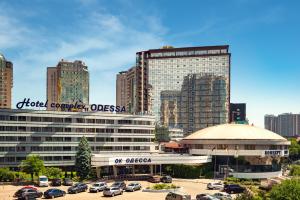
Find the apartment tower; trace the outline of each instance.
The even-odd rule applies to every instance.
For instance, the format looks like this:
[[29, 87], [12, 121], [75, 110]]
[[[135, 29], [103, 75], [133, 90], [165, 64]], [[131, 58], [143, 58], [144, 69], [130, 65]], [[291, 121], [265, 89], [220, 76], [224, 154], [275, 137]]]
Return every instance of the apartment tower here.
[[47, 94], [48, 106], [48, 110], [50, 110], [50, 103], [68, 103], [66, 104], [77, 103], [87, 105], [89, 104], [89, 75], [88, 68], [84, 62], [76, 60], [77, 61], [72, 62], [61, 60], [56, 67], [47, 67]]
[[5, 58], [1, 53], [0, 56], [0, 107], [1, 109], [6, 108], [10, 109], [11, 108], [12, 96], [13, 78], [13, 66], [12, 62], [6, 60]]

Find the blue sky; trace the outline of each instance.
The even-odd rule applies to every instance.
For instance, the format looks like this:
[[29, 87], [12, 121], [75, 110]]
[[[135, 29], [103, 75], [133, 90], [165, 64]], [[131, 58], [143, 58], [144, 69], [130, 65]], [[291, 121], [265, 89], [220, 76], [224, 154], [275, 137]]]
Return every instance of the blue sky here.
[[300, 13], [300, 3], [296, 0], [287, 1], [275, 0], [234, 0], [222, 1], [188, 0], [184, 1], [174, 0], [129, 1], [123, 0], [116, 1], [108, 0], [63, 0], [33, 1], [21, 0], [15, 1], [7, 0], [0, 0], [0, 50], [6, 58], [14, 63], [14, 75], [13, 104], [25, 97], [30, 97], [36, 100], [44, 100], [46, 96], [46, 67], [56, 65], [59, 60], [63, 58], [69, 60], [81, 59], [89, 66], [90, 74], [90, 102], [101, 104], [115, 104], [115, 75], [120, 71], [126, 69], [135, 64], [135, 52], [152, 48], [158, 48], [164, 45], [172, 45], [176, 47], [229, 44], [232, 53], [231, 88], [231, 102], [247, 102], [247, 114], [250, 122], [263, 127], [263, 114], [271, 113], [275, 114], [287, 112], [300, 113]]

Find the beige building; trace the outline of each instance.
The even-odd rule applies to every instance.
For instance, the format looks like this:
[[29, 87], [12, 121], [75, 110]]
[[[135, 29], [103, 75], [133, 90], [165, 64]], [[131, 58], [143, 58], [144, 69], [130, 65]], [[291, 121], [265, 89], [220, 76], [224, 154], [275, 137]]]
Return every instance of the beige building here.
[[136, 86], [136, 67], [132, 67], [127, 71], [123, 71], [118, 74], [117, 73], [116, 86], [116, 105], [123, 106], [125, 106], [126, 110], [126, 112], [133, 113], [134, 113], [133, 106], [134, 108], [136, 100], [135, 102], [136, 92], [135, 94]]
[[281, 166], [279, 161], [283, 157], [288, 157], [289, 153], [288, 148], [290, 141], [275, 133], [265, 129], [253, 126], [242, 124], [224, 124], [203, 129], [195, 132], [182, 140], [181, 143], [189, 149], [189, 153], [193, 155], [209, 155], [213, 156], [214, 169], [221, 175], [231, 175], [238, 178], [253, 178], [251, 179], [268, 178], [281, 176], [282, 172]]
[[56, 67], [47, 67], [47, 90], [48, 110], [57, 110], [51, 107], [51, 103], [58, 103], [75, 104], [77, 101], [77, 104], [89, 105], [89, 75], [88, 68], [84, 62], [76, 60], [77, 61], [72, 62], [61, 60]]
[[12, 62], [6, 60], [4, 56], [1, 53], [0, 55], [0, 108], [11, 108], [12, 98], [13, 77], [13, 66]]
[[[184, 129], [185, 135], [200, 129], [218, 124], [228, 123], [230, 95], [230, 59], [231, 55], [228, 44], [221, 46], [213, 46], [191, 47], [176, 48], [170, 47], [159, 49], [152, 49], [136, 53], [136, 67], [133, 68], [135, 72], [134, 87], [129, 88], [126, 92], [132, 93], [130, 96], [130, 111], [133, 113], [149, 113], [154, 115], [157, 123], [168, 127], [172, 127]], [[173, 93], [180, 94], [178, 99], [176, 94], [174, 99], [170, 99]], [[117, 95], [117, 102], [121, 101], [122, 94]], [[200, 86], [201, 93], [196, 91]], [[197, 108], [197, 113], [193, 113], [195, 108]], [[129, 73], [130, 69], [125, 73]]]

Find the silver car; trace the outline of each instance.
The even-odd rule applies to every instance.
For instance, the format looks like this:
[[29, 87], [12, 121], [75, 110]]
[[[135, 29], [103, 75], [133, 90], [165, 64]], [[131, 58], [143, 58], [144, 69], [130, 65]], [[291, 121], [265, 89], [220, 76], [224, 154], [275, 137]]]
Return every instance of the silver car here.
[[116, 195], [121, 195], [123, 194], [123, 190], [121, 188], [115, 187], [111, 187], [109, 188], [105, 188], [103, 191], [103, 196], [112, 196], [112, 197]]
[[98, 182], [94, 184], [89, 188], [90, 193], [91, 192], [96, 192], [96, 193], [104, 190], [107, 186], [108, 185], [104, 182]]
[[220, 182], [217, 182], [213, 183], [208, 183], [207, 185], [207, 189], [223, 189], [224, 187], [224, 185]]
[[125, 189], [127, 191], [131, 191], [132, 192], [138, 190], [142, 189], [141, 188], [141, 184], [137, 182], [132, 182], [134, 183], [130, 183]]
[[213, 195], [212, 196], [217, 198], [221, 200], [232, 200], [232, 196], [230, 194], [223, 192], [220, 192], [216, 193]]

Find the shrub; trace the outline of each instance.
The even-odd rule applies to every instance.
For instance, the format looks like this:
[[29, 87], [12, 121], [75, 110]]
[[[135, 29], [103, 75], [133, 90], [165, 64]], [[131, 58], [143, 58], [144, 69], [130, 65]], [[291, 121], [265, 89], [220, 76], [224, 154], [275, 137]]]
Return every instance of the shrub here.
[[286, 180], [281, 183], [282, 184], [275, 185], [272, 189], [270, 193], [270, 198], [273, 200], [300, 200], [300, 180], [298, 179], [293, 179], [289, 180]]
[[179, 187], [173, 184], [169, 184], [161, 183], [160, 184], [156, 184], [152, 186], [152, 189], [156, 190], [171, 189], [175, 189]]
[[0, 168], [0, 181], [6, 182], [10, 182], [15, 180], [15, 172], [9, 170], [9, 168]]
[[60, 168], [52, 167], [47, 167], [46, 169], [45, 167], [44, 173], [47, 177], [51, 179], [56, 178], [61, 178], [62, 176], [62, 170]]
[[292, 165], [291, 168], [290, 174], [293, 176], [300, 176], [300, 165]]

